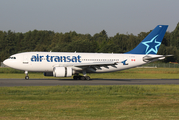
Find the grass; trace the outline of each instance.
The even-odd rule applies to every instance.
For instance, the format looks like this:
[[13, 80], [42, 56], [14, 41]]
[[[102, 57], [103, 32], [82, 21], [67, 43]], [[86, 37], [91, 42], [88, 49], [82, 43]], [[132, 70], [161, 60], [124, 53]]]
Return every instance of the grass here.
[[[120, 71], [108, 73], [104, 73], [88, 74], [92, 79], [120, 79], [118, 78], [123, 79], [179, 79], [179, 68], [133, 68], [131, 69]], [[25, 76], [24, 71], [15, 70], [10, 68], [0, 68], [0, 78], [22, 78], [22, 80]], [[35, 73], [29, 72], [29, 77], [33, 79], [34, 78], [57, 79], [63, 79], [65, 78], [61, 78], [47, 77], [43, 76], [43, 73]], [[72, 77], [71, 78], [72, 80]]]
[[114, 72], [110, 73], [94, 74], [89, 75], [94, 78], [105, 78], [109, 79], [107, 78], [120, 79], [118, 78], [123, 79], [178, 79], [179, 77], [179, 69], [177, 68], [134, 68], [130, 69], [122, 71]]
[[[166, 120], [171, 119], [175, 120], [179, 119], [179, 85], [117, 85], [115, 86], [54, 86], [12, 87], [0, 87], [0, 119], [11, 120], [11, 119], [16, 120], [22, 119], [31, 120], [37, 119], [38, 120], [60, 119], [79, 120], [85, 119], [86, 120], [110, 120], [108, 119], [116, 120], [120, 119], [121, 120], [144, 120]], [[141, 79], [146, 78], [151, 79], [155, 78], [164, 79], [162, 78], [171, 79], [179, 79], [179, 69], [175, 68], [134, 68], [132, 69], [112, 73], [90, 74], [91, 79], [92, 78], [106, 79], [110, 78], [117, 79], [126, 78]], [[0, 78], [24, 78], [24, 74], [23, 71], [19, 71], [8, 68], [0, 68]], [[30, 78], [54, 78], [52, 77], [46, 77], [41, 73], [29, 73]], [[53, 79], [59, 79], [58, 77]]]
[[10, 68], [2, 67], [0, 67], [0, 73], [24, 73], [24, 71], [22, 71]]
[[143, 86], [135, 85], [131, 86], [127, 85], [125, 86], [67, 86], [29, 87], [0, 87], [0, 119], [4, 119], [8, 120], [12, 119], [16, 120], [23, 119], [36, 119], [40, 120], [53, 119], [61, 119], [59, 120], [68, 119], [75, 119], [82, 120], [80, 119], [91, 120], [106, 120], [111, 119], [118, 120], [116, 119], [129, 120], [133, 119], [140, 120], [151, 120], [155, 119], [158, 120], [179, 119], [179, 85], [141, 85]]

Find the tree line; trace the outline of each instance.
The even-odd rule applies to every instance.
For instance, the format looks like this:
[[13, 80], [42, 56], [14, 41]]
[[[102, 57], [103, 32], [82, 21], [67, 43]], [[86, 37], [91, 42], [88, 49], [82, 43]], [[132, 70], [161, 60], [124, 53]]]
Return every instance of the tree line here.
[[[120, 34], [118, 33], [112, 37], [108, 37], [107, 33], [104, 29], [99, 33], [97, 33], [92, 36], [89, 34], [81, 34], [74, 32], [76, 31], [72, 31], [65, 33], [60, 33], [52, 31], [41, 30], [37, 30], [29, 31], [25, 33], [17, 33], [10, 30], [8, 31], [0, 31], [0, 61], [2, 61], [7, 58], [11, 55], [16, 53], [34, 51], [44, 51], [65, 52], [88, 52], [109, 53], [124, 53], [129, 51], [136, 47], [151, 31], [147, 32], [142, 32], [137, 35], [129, 34]], [[158, 54], [165, 55], [171, 54], [175, 56], [169, 57], [162, 61], [165, 62], [179, 62], [179, 23], [178, 23], [174, 31], [170, 32], [166, 32], [161, 45], [159, 49]]]

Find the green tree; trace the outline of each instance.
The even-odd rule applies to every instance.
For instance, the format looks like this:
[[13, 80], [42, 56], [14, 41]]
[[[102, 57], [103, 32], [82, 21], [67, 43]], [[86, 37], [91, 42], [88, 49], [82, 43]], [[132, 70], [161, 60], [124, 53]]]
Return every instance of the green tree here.
[[170, 40], [171, 41], [170, 44], [172, 46], [176, 46], [178, 50], [179, 48], [179, 23], [178, 23], [174, 31], [172, 33], [171, 31]]

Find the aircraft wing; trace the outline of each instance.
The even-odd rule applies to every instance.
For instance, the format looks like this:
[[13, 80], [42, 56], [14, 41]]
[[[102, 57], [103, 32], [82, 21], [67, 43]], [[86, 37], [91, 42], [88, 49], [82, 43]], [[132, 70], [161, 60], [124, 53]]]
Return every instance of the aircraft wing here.
[[69, 67], [84, 67], [97, 66], [101, 66], [99, 67], [104, 66], [118, 65], [117, 64], [118, 62], [91, 62], [87, 63], [82, 63], [78, 64], [80, 63], [68, 64], [60, 65], [58, 66]]
[[78, 63], [71, 64], [57, 65], [53, 66], [55, 67], [59, 66], [64, 67], [73, 67], [71, 68], [77, 67], [82, 69], [83, 71], [85, 69], [86, 70], [94, 72], [98, 69], [101, 69], [101, 67], [109, 68], [109, 66], [116, 67], [115, 65], [117, 65], [119, 63], [123, 63], [124, 65], [125, 61], [124, 64], [122, 60], [122, 62], [118, 62], [108, 61], [106, 62], [94, 62], [82, 63], [78, 64], [80, 63], [76, 64]]
[[165, 59], [165, 57], [169, 57], [174, 55], [154, 55], [156, 56], [151, 55], [147, 55], [143, 57], [143, 61], [147, 62], [151, 62], [159, 60]]

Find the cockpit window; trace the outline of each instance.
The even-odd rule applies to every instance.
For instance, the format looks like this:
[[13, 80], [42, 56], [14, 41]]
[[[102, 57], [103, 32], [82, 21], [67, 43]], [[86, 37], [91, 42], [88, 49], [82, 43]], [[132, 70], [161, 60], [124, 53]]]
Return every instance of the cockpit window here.
[[9, 59], [16, 59], [16, 57], [9, 57]]

